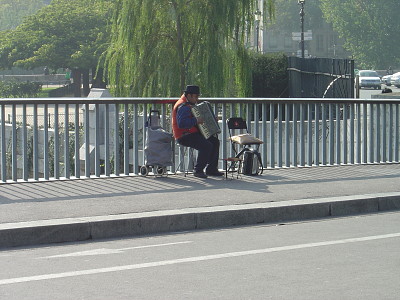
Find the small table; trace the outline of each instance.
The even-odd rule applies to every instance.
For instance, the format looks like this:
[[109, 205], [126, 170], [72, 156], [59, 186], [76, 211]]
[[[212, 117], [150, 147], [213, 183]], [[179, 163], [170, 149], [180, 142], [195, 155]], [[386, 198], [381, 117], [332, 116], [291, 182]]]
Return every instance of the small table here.
[[[233, 157], [228, 157], [230, 158], [225, 158], [221, 159], [225, 162], [225, 178], [228, 179], [228, 173], [232, 173], [232, 179], [233, 177], [233, 173], [236, 173], [236, 177], [238, 180], [240, 172], [242, 163], [243, 160], [241, 158]], [[229, 168], [228, 166], [228, 162], [230, 162]]]

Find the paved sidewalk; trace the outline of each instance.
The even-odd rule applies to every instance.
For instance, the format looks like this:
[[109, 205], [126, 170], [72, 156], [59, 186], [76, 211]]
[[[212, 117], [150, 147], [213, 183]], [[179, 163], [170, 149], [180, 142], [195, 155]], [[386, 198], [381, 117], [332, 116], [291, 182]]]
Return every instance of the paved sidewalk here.
[[192, 176], [172, 175], [165, 177], [128, 177], [11, 184], [0, 184], [0, 247], [7, 247], [125, 236], [130, 236], [187, 230], [215, 228], [238, 225], [281, 222], [365, 213], [400, 209], [400, 164], [387, 164], [281, 169], [265, 170], [261, 176], [243, 176], [239, 179], [226, 180], [222, 178], [210, 177], [206, 179], [200, 179]]

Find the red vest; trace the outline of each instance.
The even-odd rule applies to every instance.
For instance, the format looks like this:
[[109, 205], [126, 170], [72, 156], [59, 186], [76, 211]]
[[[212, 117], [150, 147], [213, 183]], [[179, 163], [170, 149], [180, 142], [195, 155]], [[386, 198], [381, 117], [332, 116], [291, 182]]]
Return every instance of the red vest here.
[[183, 135], [198, 132], [198, 128], [195, 126], [191, 128], [188, 129], [184, 128], [180, 128], [178, 127], [177, 118], [177, 112], [178, 108], [182, 105], [189, 105], [185, 96], [186, 95], [182, 95], [180, 99], [176, 102], [173, 108], [172, 115], [172, 126], [174, 137], [177, 140], [183, 136]]

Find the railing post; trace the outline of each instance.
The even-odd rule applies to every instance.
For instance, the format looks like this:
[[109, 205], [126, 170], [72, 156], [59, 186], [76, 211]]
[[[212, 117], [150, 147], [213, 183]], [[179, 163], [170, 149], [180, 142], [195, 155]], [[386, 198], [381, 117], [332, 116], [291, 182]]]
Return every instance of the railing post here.
[[6, 182], [7, 181], [6, 162], [6, 144], [5, 125], [5, 121], [6, 123], [5, 116], [5, 105], [0, 105], [1, 109], [1, 124], [0, 122], [1, 128], [1, 138], [0, 142], [1, 148], [0, 147], [1, 153], [1, 178], [2, 182]]

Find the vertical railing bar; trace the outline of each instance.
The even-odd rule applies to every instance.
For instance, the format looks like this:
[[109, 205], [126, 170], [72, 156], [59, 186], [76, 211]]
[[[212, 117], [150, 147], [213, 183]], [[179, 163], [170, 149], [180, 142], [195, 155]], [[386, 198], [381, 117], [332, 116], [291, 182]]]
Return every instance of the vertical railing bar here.
[[[230, 134], [226, 132], [229, 130], [226, 125], [226, 121], [222, 116], [222, 132], [224, 137], [224, 131], [226, 136]], [[235, 117], [235, 105], [231, 103], [230, 106], [230, 118]], [[232, 148], [228, 146], [229, 151], [226, 152], [229, 152], [229, 157], [230, 157], [234, 156], [234, 152]], [[226, 146], [226, 143], [225, 142], [221, 143], [224, 145], [225, 144]], [[228, 142], [228, 145], [230, 145], [230, 142]], [[223, 137], [222, 140], [224, 140]], [[225, 140], [226, 142], [226, 139]]]
[[290, 127], [290, 111], [291, 105], [288, 103], [286, 103], [285, 106], [285, 165], [286, 167], [290, 167]]
[[[224, 103], [222, 103], [221, 114], [222, 114], [221, 119], [222, 117], [222, 126], [221, 130], [222, 142], [220, 146], [221, 150], [221, 155], [223, 158], [227, 158], [228, 156], [232, 156], [232, 150], [230, 150], [230, 155], [228, 154], [227, 147], [227, 142], [226, 144], [227, 138], [227, 129], [226, 125], [227, 113], [227, 105]], [[232, 104], [230, 104], [230, 114], [232, 114]], [[224, 163], [223, 166], [224, 167], [225, 167]]]
[[44, 130], [43, 134], [44, 142], [44, 149], [43, 153], [44, 163], [44, 178], [45, 180], [49, 180], [49, 141], [48, 122], [48, 105], [44, 104], [43, 120]]
[[27, 105], [23, 103], [23, 114], [22, 118], [23, 118], [22, 124], [23, 140], [22, 138], [23, 156], [23, 181], [27, 181], [29, 177], [28, 162], [28, 149], [27, 144], [28, 146], [27, 126]]
[[254, 136], [259, 137], [259, 105], [258, 103], [254, 103], [253, 105], [254, 111], [254, 117], [253, 115], [254, 123]]
[[367, 152], [368, 146], [368, 116], [367, 111], [368, 113], [368, 107], [366, 103], [364, 103], [363, 106], [363, 148], [363, 163], [368, 163], [368, 150]]
[[343, 131], [342, 150], [342, 160], [343, 164], [348, 164], [348, 118], [348, 106], [345, 102], [345, 104], [343, 104]]
[[388, 143], [388, 160], [391, 162], [393, 162], [393, 105], [391, 104], [389, 104], [389, 124]]
[[376, 160], [374, 161], [379, 163], [381, 160], [381, 132], [380, 134], [381, 128], [380, 124], [381, 118], [381, 113], [380, 104], [377, 104], [376, 107], [376, 143], [375, 154]]
[[362, 161], [361, 160], [362, 147], [361, 140], [361, 118], [361, 105], [362, 104], [358, 103], [356, 105], [356, 111], [357, 109], [356, 115], [357, 113], [357, 131], [356, 135], [357, 143], [357, 158], [356, 162], [360, 165]]
[[275, 168], [275, 119], [275, 104], [273, 103], [269, 103], [270, 107], [270, 150], [269, 148], [270, 166], [271, 168]]
[[301, 103], [299, 104], [300, 108], [300, 132], [299, 136], [300, 144], [300, 166], [305, 166], [305, 130], [304, 128], [305, 104]]
[[69, 143], [69, 105], [67, 104], [65, 104], [64, 127], [64, 141], [65, 139], [64, 147], [64, 158], [65, 178], [69, 179], [71, 174], [70, 170]]
[[114, 103], [115, 109], [114, 128], [114, 174], [117, 176], [121, 175], [120, 174], [119, 161], [120, 163], [119, 150], [119, 105], [117, 102], [115, 105]]
[[315, 126], [314, 133], [315, 131], [314, 142], [314, 163], [317, 167], [318, 166], [320, 161], [319, 157], [320, 153], [319, 141], [320, 131], [320, 109], [321, 105], [320, 103], [316, 103], [315, 106]]
[[76, 104], [75, 107], [75, 113], [74, 117], [75, 121], [75, 126], [74, 130], [75, 140], [75, 178], [80, 178], [80, 140], [79, 111], [79, 104]]
[[292, 152], [293, 158], [293, 166], [297, 167], [298, 163], [298, 159], [297, 154], [298, 156], [297, 149], [297, 124], [298, 108], [296, 103], [293, 103], [293, 154]]
[[248, 132], [251, 133], [252, 133], [252, 128], [251, 124], [252, 126], [251, 117], [251, 107], [249, 103], [247, 103], [246, 106], [246, 113], [247, 117], [246, 117]]
[[373, 104], [370, 104], [369, 107], [370, 124], [369, 125], [370, 130], [369, 131], [369, 142], [370, 146], [369, 149], [370, 153], [369, 162], [372, 163], [374, 162], [374, 133], [373, 135], [374, 129], [374, 109]]
[[333, 109], [333, 105], [331, 102], [329, 105], [329, 164], [332, 165], [334, 164], [334, 131], [335, 125], [334, 127]]
[[243, 111], [244, 109], [242, 104], [241, 103], [237, 104], [238, 106], [238, 112], [237, 116], [243, 116]]
[[59, 144], [59, 105], [55, 103], [54, 108], [54, 159], [53, 163], [54, 169], [54, 173], [53, 175], [55, 179], [59, 179], [60, 175], [59, 168], [60, 159]]
[[322, 106], [322, 123], [321, 121], [322, 129], [321, 139], [322, 161], [322, 165], [327, 165], [327, 121], [326, 115], [327, 109], [327, 104], [323, 103]]
[[133, 173], [138, 175], [139, 171], [139, 138], [138, 109], [138, 104], [134, 102], [133, 107], [133, 121], [132, 132], [134, 148], [133, 151]]
[[1, 141], [0, 139], [1, 147], [1, 179], [3, 183], [7, 182], [6, 161], [6, 144], [5, 125], [5, 105], [1, 105]]
[[167, 130], [166, 117], [167, 110], [166, 109], [166, 104], [161, 104], [161, 116], [162, 114], [161, 121], [161, 126], [165, 129]]
[[355, 163], [355, 131], [354, 133], [355, 127], [355, 105], [356, 104], [352, 103], [350, 105], [350, 163], [353, 164]]
[[262, 105], [262, 136], [261, 140], [265, 142], [261, 145], [262, 153], [262, 161], [264, 165], [264, 168], [267, 168], [268, 163], [268, 159], [267, 155], [268, 151], [267, 146], [267, 108], [269, 105], [269, 103], [265, 102], [263, 102]]
[[[124, 106], [124, 121], [123, 125], [124, 139], [124, 144], [123, 142], [124, 148], [124, 175], [129, 175], [129, 121], [128, 104], [125, 103]], [[144, 119], [146, 116], [147, 115], [144, 115]], [[145, 128], [144, 126], [144, 130], [145, 132]]]
[[278, 166], [280, 169], [283, 165], [283, 110], [283, 105], [282, 103], [278, 103], [278, 126], [277, 130], [278, 134], [278, 150], [277, 148], [278, 153], [277, 154]]
[[17, 132], [16, 125], [17, 127], [16, 120], [16, 104], [13, 104], [12, 107], [12, 179], [13, 181], [17, 181], [17, 140], [18, 142]]
[[[226, 126], [222, 126], [221, 132], [222, 134], [222, 141], [223, 141], [221, 146], [221, 155], [224, 159], [225, 158], [227, 157], [226, 144]], [[222, 107], [221, 111], [222, 115], [222, 120], [226, 120], [226, 104], [224, 103], [222, 103]]]
[[33, 107], [33, 155], [33, 176], [34, 180], [38, 180], [39, 178], [38, 165], [38, 121], [37, 110], [38, 108], [37, 104], [34, 104]]
[[340, 104], [336, 103], [335, 105], [336, 111], [336, 122], [335, 126], [336, 128], [335, 133], [336, 131], [336, 164], [340, 165], [341, 163], [341, 146], [340, 148], [341, 140], [341, 129], [340, 122], [341, 124], [340, 108]]
[[109, 177], [111, 173], [110, 154], [110, 114], [110, 105], [106, 103], [105, 108], [105, 116], [104, 114], [105, 119], [105, 123], [104, 142], [104, 175], [108, 177]]
[[142, 124], [143, 132], [142, 149], [142, 156], [143, 166], [145, 163], [145, 143], [147, 136], [146, 127], [147, 109], [147, 104], [144, 104], [142, 105], [143, 109], [143, 117]]
[[362, 162], [362, 155], [361, 157], [362, 152], [361, 135], [362, 137], [361, 124], [362, 124], [361, 119], [361, 105], [362, 104], [358, 103], [356, 105], [356, 111], [357, 125], [356, 132], [357, 150], [357, 154], [356, 163], [361, 164]]
[[95, 176], [100, 178], [100, 140], [99, 142], [100, 136], [100, 117], [99, 104], [95, 104], [95, 140], [94, 159]]
[[312, 113], [312, 107], [313, 107], [311, 103], [308, 103], [308, 116], [307, 132], [308, 130], [307, 137], [308, 141], [307, 160], [307, 164], [308, 166], [312, 166], [313, 165], [312, 158], [313, 141], [312, 136]]
[[85, 176], [86, 178], [90, 178], [91, 171], [90, 158], [90, 137], [89, 116], [89, 105], [87, 102], [85, 105], [85, 120], [84, 124], [85, 136]]
[[400, 123], [399, 108], [400, 104], [395, 104], [395, 131], [394, 144], [395, 148], [394, 153], [394, 158], [395, 162], [398, 162], [399, 160], [399, 134], [400, 128], [399, 130]]
[[387, 162], [387, 146], [386, 129], [387, 121], [386, 112], [387, 114], [386, 104], [382, 104], [382, 131], [381, 135], [382, 133], [381, 139], [382, 137], [382, 146], [381, 144], [382, 150], [382, 157], [381, 159], [383, 163]]

